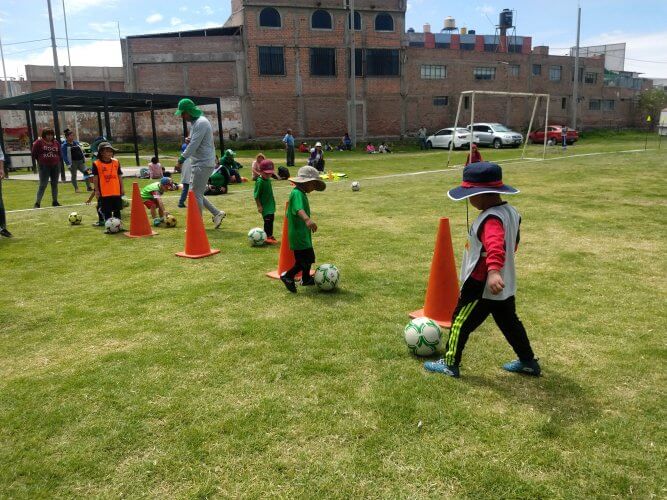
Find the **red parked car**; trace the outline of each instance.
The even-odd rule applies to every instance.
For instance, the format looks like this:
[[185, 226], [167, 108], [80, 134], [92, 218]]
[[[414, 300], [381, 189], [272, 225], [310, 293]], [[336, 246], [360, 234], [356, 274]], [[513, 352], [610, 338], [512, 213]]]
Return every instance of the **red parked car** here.
[[[556, 144], [562, 144], [562, 125], [549, 125], [547, 128], [547, 143], [551, 145]], [[532, 143], [544, 143], [544, 129], [540, 129], [530, 133], [529, 138]], [[567, 127], [567, 136], [566, 140], [567, 144], [572, 144], [578, 141], [579, 137], [577, 131]]]

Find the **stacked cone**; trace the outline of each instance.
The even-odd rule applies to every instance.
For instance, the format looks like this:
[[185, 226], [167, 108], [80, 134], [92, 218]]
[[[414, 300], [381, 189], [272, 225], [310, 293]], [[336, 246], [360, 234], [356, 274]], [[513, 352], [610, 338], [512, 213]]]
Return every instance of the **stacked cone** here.
[[156, 235], [157, 233], [152, 230], [148, 217], [141, 198], [139, 187], [137, 182], [133, 182], [133, 189], [131, 209], [130, 229], [129, 233], [123, 233], [127, 236], [133, 238]]
[[185, 242], [185, 251], [174, 254], [181, 257], [196, 259], [205, 257], [219, 253], [220, 249], [211, 249], [205, 230], [201, 212], [193, 191], [188, 192], [188, 200], [186, 221]]
[[451, 321], [458, 299], [459, 289], [449, 223], [448, 219], [443, 217], [440, 220], [438, 233], [427, 288], [424, 308], [413, 312], [408, 315], [412, 318], [421, 317], [427, 317], [434, 320], [441, 326], [447, 328], [451, 327]]
[[[288, 223], [287, 216], [288, 202], [285, 203], [285, 215], [283, 219], [282, 234], [280, 246], [278, 266], [277, 270], [266, 273], [267, 276], [273, 279], [279, 279], [282, 273], [292, 268], [296, 262], [294, 252], [289, 247]], [[295, 279], [300, 279], [302, 273], [298, 273]], [[311, 275], [315, 274], [313, 270], [311, 270]]]

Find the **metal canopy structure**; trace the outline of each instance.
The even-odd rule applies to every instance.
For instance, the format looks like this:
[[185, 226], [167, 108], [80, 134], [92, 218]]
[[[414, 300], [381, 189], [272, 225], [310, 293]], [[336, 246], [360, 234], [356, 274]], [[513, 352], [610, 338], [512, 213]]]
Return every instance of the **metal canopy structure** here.
[[[221, 107], [219, 99], [213, 98], [163, 94], [115, 92], [65, 89], [49, 89], [47, 90], [0, 99], [0, 110], [25, 111], [31, 145], [38, 136], [36, 114], [37, 111], [52, 113], [55, 133], [57, 138], [61, 138], [61, 129], [58, 112], [97, 112], [99, 136], [103, 135], [109, 140], [113, 140], [109, 113], [129, 113], [131, 117], [132, 130], [135, 158], [139, 166], [139, 155], [135, 113], [150, 112], [154, 153], [158, 157], [157, 132], [155, 118], [155, 110], [176, 109], [181, 98], [188, 97], [198, 105], [216, 105], [221, 155], [224, 148]], [[0, 146], [5, 150], [2, 124], [0, 120]], [[183, 134], [187, 136], [187, 126], [183, 120]], [[30, 153], [14, 153], [13, 156], [26, 156]], [[61, 163], [61, 176], [64, 181], [64, 168]]]

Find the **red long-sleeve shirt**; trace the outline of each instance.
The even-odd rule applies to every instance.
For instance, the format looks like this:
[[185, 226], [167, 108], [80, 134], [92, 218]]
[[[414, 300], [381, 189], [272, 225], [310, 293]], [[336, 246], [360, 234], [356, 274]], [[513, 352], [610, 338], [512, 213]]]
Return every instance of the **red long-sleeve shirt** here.
[[55, 139], [50, 142], [45, 141], [42, 137], [33, 143], [32, 150], [32, 155], [38, 164], [51, 167], [59, 165], [61, 154], [60, 144]]
[[478, 281], [486, 281], [487, 275], [489, 270], [501, 270], [505, 262], [505, 232], [502, 222], [496, 217], [489, 216], [478, 230], [478, 236], [483, 245], [487, 257], [481, 256], [476, 266], [471, 275], [472, 278]]

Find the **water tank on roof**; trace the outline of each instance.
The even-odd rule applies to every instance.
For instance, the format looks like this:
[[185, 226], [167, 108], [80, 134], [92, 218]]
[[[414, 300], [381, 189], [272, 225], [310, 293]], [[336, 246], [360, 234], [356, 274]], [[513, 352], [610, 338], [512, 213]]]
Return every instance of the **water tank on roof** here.
[[412, 28], [408, 28], [407, 32], [410, 33], [415, 33], [415, 29], [411, 27]]
[[476, 33], [476, 30], [472, 29], [470, 29], [469, 31], [468, 29], [468, 34], [473, 35], [477, 34]]
[[456, 23], [454, 18], [450, 16], [449, 16], [445, 18], [444, 23], [444, 29], [447, 30], [455, 30], [456, 28]]
[[513, 12], [509, 9], [503, 9], [499, 16], [499, 28], [509, 28], [513, 27]]
[[467, 34], [468, 31], [466, 27], [462, 27], [460, 30], [460, 34], [464, 35]]
[[431, 33], [431, 27], [429, 23], [427, 23], [423, 25], [423, 32], [426, 33]]

